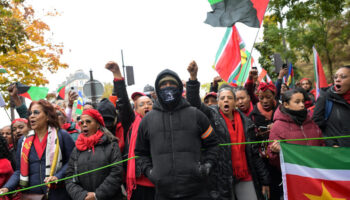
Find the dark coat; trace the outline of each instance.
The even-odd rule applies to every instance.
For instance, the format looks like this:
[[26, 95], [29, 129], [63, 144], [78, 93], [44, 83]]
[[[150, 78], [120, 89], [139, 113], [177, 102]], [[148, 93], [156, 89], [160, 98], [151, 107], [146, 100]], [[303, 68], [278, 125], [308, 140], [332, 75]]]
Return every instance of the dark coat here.
[[[219, 149], [217, 164], [211, 176], [209, 189], [212, 198], [221, 200], [228, 199], [232, 199], [232, 184], [239, 181], [233, 176], [231, 149], [231, 146], [221, 146]], [[230, 135], [224, 119], [220, 113], [218, 105], [209, 107], [200, 102], [199, 91], [200, 83], [197, 81], [189, 81], [187, 84], [187, 99], [194, 107], [199, 107], [201, 111], [207, 115], [218, 137], [220, 143], [231, 143]], [[248, 167], [253, 179], [255, 190], [259, 199], [263, 199], [261, 191], [262, 185], [269, 185], [269, 173], [265, 164], [259, 156], [258, 146], [249, 144], [245, 146], [245, 150]], [[238, 111], [242, 119], [246, 142], [255, 141], [255, 126], [252, 121], [245, 116], [245, 115]]]
[[[136, 161], [141, 167], [142, 172], [156, 185], [156, 193], [167, 198], [189, 198], [205, 188], [205, 178], [199, 174], [199, 163], [210, 163], [213, 167], [216, 161], [218, 145], [217, 137], [211, 127], [208, 118], [196, 108], [190, 106], [185, 99], [181, 98], [176, 107], [171, 110], [166, 110], [161, 103], [157, 100], [154, 105], [152, 111], [148, 112], [140, 124], [136, 146], [135, 153], [139, 157]], [[168, 70], [164, 70], [157, 78], [155, 86], [158, 86], [159, 77], [163, 77], [166, 74], [170, 74], [174, 77], [180, 85], [179, 88], [183, 87], [181, 81], [176, 74]], [[208, 137], [202, 139], [201, 136], [209, 130]], [[156, 87], [156, 92], [160, 89]], [[153, 173], [149, 173], [151, 169]]]
[[[70, 196], [75, 200], [84, 200], [88, 192], [95, 192], [97, 200], [114, 200], [121, 199], [121, 191], [120, 187], [122, 183], [122, 174], [123, 172], [121, 164], [117, 164], [107, 168], [72, 179], [66, 180], [66, 188]], [[66, 170], [67, 176], [70, 176], [111, 164], [116, 162], [121, 161], [121, 155], [117, 141], [104, 135], [102, 137], [102, 141], [95, 145], [94, 152], [92, 150], [80, 151], [75, 148], [72, 152], [67, 171]]]
[[[315, 138], [322, 137], [322, 133], [315, 122], [314, 123], [309, 115], [306, 120], [300, 126], [293, 121], [291, 117], [288, 114], [282, 113], [279, 107], [274, 114], [274, 123], [271, 129], [270, 133], [269, 140], [295, 139], [308, 138]], [[310, 140], [306, 141], [295, 141], [287, 142], [294, 144], [314, 146], [323, 146], [324, 144], [323, 140]], [[279, 154], [272, 152], [270, 148], [268, 148], [268, 153], [270, 162], [279, 168]], [[269, 146], [271, 146], [271, 142]]]
[[[45, 169], [46, 157], [44, 153], [40, 161], [37, 154], [34, 145], [32, 145], [30, 151], [28, 160], [29, 160], [29, 186], [38, 185], [44, 183], [45, 175]], [[68, 161], [71, 153], [75, 145], [73, 140], [67, 132], [62, 129], [58, 130], [58, 137], [60, 142], [60, 146], [62, 154], [62, 168], [56, 172], [55, 176], [59, 179], [65, 178], [65, 173], [68, 166]], [[3, 187], [7, 188], [11, 191], [16, 189], [19, 184], [20, 178], [20, 163], [22, 143], [24, 137], [21, 137], [18, 142], [17, 148], [16, 163], [16, 170], [7, 183]], [[49, 196], [50, 200], [70, 199], [68, 194], [63, 186], [61, 186], [56, 189], [50, 189]], [[25, 193], [46, 194], [47, 186], [35, 188], [22, 192]]]
[[[344, 98], [334, 92], [333, 85], [332, 87], [326, 88], [321, 89], [321, 93], [317, 100], [315, 109], [314, 110], [313, 119], [323, 132], [324, 137], [338, 136], [349, 135], [350, 133], [350, 104], [346, 102]], [[331, 146], [336, 145], [344, 147], [350, 147], [350, 138], [345, 138], [341, 139], [325, 140], [326, 146]], [[327, 121], [325, 118], [325, 114], [326, 100], [333, 102], [333, 105]]]

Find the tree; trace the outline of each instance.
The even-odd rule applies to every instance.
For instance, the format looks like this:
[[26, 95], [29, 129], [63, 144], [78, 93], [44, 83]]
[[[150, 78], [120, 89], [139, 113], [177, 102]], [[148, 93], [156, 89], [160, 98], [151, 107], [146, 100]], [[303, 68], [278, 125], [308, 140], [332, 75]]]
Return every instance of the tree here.
[[[312, 46], [316, 47], [323, 63], [327, 68], [328, 74], [333, 74], [334, 63], [340, 64], [350, 60], [346, 51], [349, 47], [350, 24], [349, 23], [349, 1], [337, 0], [271, 0], [269, 6], [269, 15], [264, 18], [264, 41], [256, 45], [262, 56], [258, 61], [270, 72], [273, 53], [280, 53], [284, 59], [296, 64], [312, 63]], [[302, 69], [295, 68], [297, 72]]]
[[104, 92], [101, 98], [109, 98], [112, 94], [113, 90], [113, 86], [114, 87], [112, 83], [104, 83]]
[[[12, 30], [15, 35], [21, 35], [21, 26], [23, 29], [25, 34], [22, 38], [18, 36], [15, 44], [12, 48], [4, 49], [6, 50], [0, 49], [2, 53], [0, 56], [0, 64], [4, 66], [8, 73], [0, 76], [1, 90], [5, 91], [9, 84], [17, 81], [27, 85], [32, 85], [41, 86], [46, 84], [49, 82], [44, 75], [44, 71], [48, 71], [54, 73], [61, 68], [65, 68], [68, 66], [60, 62], [60, 56], [63, 52], [63, 45], [61, 44], [57, 45], [50, 42], [46, 36], [45, 33], [50, 30], [49, 26], [39, 19], [36, 18], [33, 8], [29, 7], [24, 7], [21, 2], [13, 2], [8, 5], [11, 9], [11, 16], [12, 20], [19, 24], [14, 28], [8, 27], [7, 29]], [[7, 16], [1, 16], [1, 20], [7, 21]], [[0, 46], [6, 46], [6, 43], [0, 42]]]

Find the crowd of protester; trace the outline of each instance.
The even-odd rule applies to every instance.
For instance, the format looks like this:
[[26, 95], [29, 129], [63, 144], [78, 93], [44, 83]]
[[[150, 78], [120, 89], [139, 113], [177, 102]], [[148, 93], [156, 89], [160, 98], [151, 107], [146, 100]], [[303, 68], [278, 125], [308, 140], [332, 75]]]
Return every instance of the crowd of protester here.
[[[267, 199], [278, 200], [283, 199], [282, 179], [279, 160], [280, 144], [278, 140], [287, 139], [319, 138], [333, 136], [350, 135], [350, 66], [339, 67], [329, 87], [320, 89], [318, 98], [310, 79], [303, 78], [294, 85], [288, 85], [281, 80], [287, 72], [285, 68], [281, 70], [275, 83], [259, 82], [257, 70], [253, 68], [244, 87], [233, 84], [221, 84], [221, 77], [215, 77], [203, 99], [200, 96], [200, 83], [197, 79], [198, 67], [193, 60], [187, 68], [189, 78], [187, 82], [182, 80], [175, 72], [167, 69], [158, 74], [154, 86], [146, 85], [142, 91], [136, 92], [129, 97], [124, 80], [117, 63], [109, 61], [104, 68], [113, 74], [113, 92], [109, 99], [102, 99], [97, 105], [85, 104], [82, 114], [76, 118], [72, 118], [73, 104], [78, 97], [75, 92], [69, 90], [67, 102], [58, 102], [51, 103], [46, 100], [33, 101], [28, 108], [20, 99], [15, 85], [9, 86], [8, 90], [20, 117], [0, 129], [0, 194], [46, 183], [53, 183], [0, 197], [4, 199], [50, 199], [105, 200], [109, 199], [156, 200], [206, 200], [260, 200]], [[293, 141], [287, 142], [302, 145], [340, 147], [350, 147], [350, 138], [339, 139]], [[269, 140], [274, 142], [219, 146], [219, 144], [251, 142]], [[115, 164], [87, 174], [82, 173], [112, 164], [126, 159], [130, 159], [121, 164]], [[63, 181], [55, 182], [60, 179], [76, 175], [80, 175]]]

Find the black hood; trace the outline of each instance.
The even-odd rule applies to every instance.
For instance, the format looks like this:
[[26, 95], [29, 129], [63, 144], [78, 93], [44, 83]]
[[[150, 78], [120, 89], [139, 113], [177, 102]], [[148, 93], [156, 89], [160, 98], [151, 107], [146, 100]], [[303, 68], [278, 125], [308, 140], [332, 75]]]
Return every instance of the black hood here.
[[106, 124], [106, 126], [112, 126], [114, 122], [116, 117], [117, 117], [116, 109], [113, 103], [108, 100], [108, 99], [105, 98], [101, 100], [97, 106], [97, 110], [99, 111], [103, 118]]
[[166, 69], [162, 71], [161, 71], [158, 75], [155, 82], [155, 90], [158, 97], [158, 100], [160, 104], [163, 108], [165, 107], [163, 102], [161, 98], [160, 97], [159, 99], [160, 95], [159, 93], [160, 89], [158, 85], [159, 85], [159, 81], [164, 77], [169, 75], [170, 76], [174, 77], [177, 81], [179, 86], [178, 87], [180, 95], [182, 95], [183, 91], [183, 85], [181, 80], [177, 74], [177, 73], [171, 70], [167, 69]]

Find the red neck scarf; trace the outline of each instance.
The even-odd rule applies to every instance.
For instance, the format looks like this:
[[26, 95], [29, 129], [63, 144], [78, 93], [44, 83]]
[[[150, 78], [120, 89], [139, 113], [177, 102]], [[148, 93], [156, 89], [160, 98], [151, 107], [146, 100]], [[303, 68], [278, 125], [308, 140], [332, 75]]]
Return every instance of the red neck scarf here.
[[14, 148], [14, 144], [12, 143], [13, 144], [8, 144], [8, 149], [11, 150]]
[[[231, 157], [232, 161], [233, 175], [240, 180], [249, 178], [250, 176], [247, 163], [245, 149], [245, 145], [231, 145]], [[234, 123], [234, 127], [231, 120], [223, 114], [221, 110], [220, 111], [220, 112], [225, 121], [227, 127], [230, 135], [231, 143], [240, 143], [245, 142], [245, 138], [242, 120], [240, 115], [238, 111], [233, 111]]]
[[344, 94], [342, 96], [346, 101], [349, 105], [350, 103], [350, 90], [349, 90]]
[[47, 132], [42, 140], [43, 141], [40, 141], [38, 136], [36, 135], [38, 134], [35, 134], [34, 139], [34, 146], [38, 156], [39, 160], [41, 160], [42, 156], [45, 151], [45, 150], [47, 143], [48, 132]]
[[[136, 189], [137, 182], [136, 181], [136, 174], [135, 159], [130, 159], [132, 160], [128, 160], [127, 167], [126, 183], [127, 187], [127, 196], [128, 200], [130, 200], [130, 199], [132, 195], [132, 191]], [[131, 158], [135, 156], [135, 152], [134, 152], [136, 144], [137, 136], [138, 129], [142, 119], [142, 116], [136, 112], [135, 113], [135, 119], [133, 123], [130, 128], [132, 129], [131, 135], [129, 139], [129, 151], [128, 158]], [[155, 186], [147, 179], [149, 183], [148, 185], [151, 186]]]
[[[273, 107], [270, 111], [266, 111], [262, 106], [260, 102], [258, 102], [257, 107], [260, 113], [268, 120], [272, 120], [273, 111]], [[276, 106], [276, 102], [274, 99], [274, 107]]]
[[76, 148], [80, 151], [84, 151], [88, 149], [92, 149], [94, 153], [94, 148], [95, 146], [100, 140], [103, 135], [103, 132], [100, 130], [96, 130], [98, 131], [94, 134], [88, 137], [87, 136], [86, 137], [84, 133], [80, 134], [76, 142]]
[[253, 105], [251, 101], [250, 100], [250, 104], [249, 107], [246, 112], [242, 112], [248, 117], [249, 115], [253, 110]]

